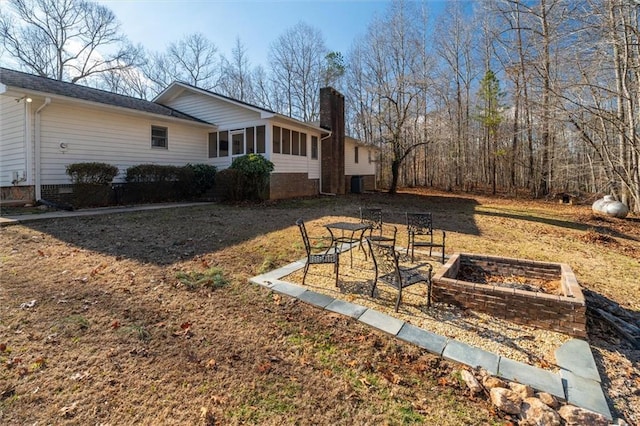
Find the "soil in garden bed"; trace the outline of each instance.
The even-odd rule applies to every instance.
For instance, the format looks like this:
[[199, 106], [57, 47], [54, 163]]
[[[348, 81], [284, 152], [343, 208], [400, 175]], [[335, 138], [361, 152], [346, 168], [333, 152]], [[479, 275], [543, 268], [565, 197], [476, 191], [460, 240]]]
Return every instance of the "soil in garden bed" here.
[[463, 265], [460, 269], [457, 275], [457, 279], [472, 283], [487, 284], [508, 288], [513, 288], [526, 291], [537, 292], [560, 295], [562, 292], [560, 279], [549, 279], [530, 277], [519, 275], [505, 275], [486, 270], [480, 266], [474, 265]]

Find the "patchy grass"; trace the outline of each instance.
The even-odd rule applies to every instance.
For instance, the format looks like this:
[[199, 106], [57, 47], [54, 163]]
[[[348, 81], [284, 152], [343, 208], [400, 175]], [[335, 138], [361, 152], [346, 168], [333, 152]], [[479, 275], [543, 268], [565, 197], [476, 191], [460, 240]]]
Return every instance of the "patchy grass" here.
[[[405, 244], [404, 211], [432, 210], [436, 226], [447, 230], [447, 252], [464, 251], [570, 263], [582, 285], [621, 304], [621, 308], [633, 312], [640, 310], [640, 265], [636, 256], [640, 237], [636, 220], [605, 220], [590, 216], [588, 206], [569, 206], [520, 200], [513, 201], [433, 192], [408, 191], [397, 195], [367, 194], [270, 202], [259, 205], [206, 205], [176, 209], [47, 220], [3, 228], [0, 249], [0, 349], [0, 409], [0, 424], [248, 424], [506, 424], [514, 419], [496, 413], [484, 400], [469, 399], [466, 390], [450, 375], [454, 365], [348, 318], [323, 311], [248, 283], [248, 278], [300, 259], [304, 252], [294, 220], [303, 217], [311, 234], [327, 232], [323, 225], [338, 220], [357, 220], [359, 206], [382, 206], [385, 222], [398, 226], [399, 245]], [[613, 407], [631, 423], [638, 422], [638, 355], [607, 331], [589, 335]], [[609, 236], [620, 244], [597, 244], [582, 237], [590, 228]], [[31, 309], [19, 306], [34, 299], [38, 301]]]

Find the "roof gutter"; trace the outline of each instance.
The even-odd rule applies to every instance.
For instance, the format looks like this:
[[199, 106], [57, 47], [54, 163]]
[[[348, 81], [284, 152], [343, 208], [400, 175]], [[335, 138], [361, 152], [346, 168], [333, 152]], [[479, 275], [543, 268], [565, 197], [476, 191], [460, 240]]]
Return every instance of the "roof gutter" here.
[[35, 115], [35, 140], [34, 145], [35, 167], [35, 197], [36, 201], [40, 201], [42, 197], [41, 190], [41, 113], [51, 102], [51, 98], [46, 96], [44, 103], [36, 110]]

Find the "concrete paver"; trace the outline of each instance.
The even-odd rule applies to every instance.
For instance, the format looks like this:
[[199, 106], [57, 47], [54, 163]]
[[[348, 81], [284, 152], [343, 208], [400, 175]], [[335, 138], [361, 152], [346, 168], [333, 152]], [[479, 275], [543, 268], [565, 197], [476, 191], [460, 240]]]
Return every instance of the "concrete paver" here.
[[336, 298], [333, 302], [326, 306], [327, 310], [357, 319], [369, 308], [354, 304], [337, 299]]
[[562, 369], [570, 371], [574, 374], [584, 378], [600, 382], [601, 380], [594, 358], [589, 345], [586, 341], [579, 339], [573, 339], [566, 342], [555, 351], [556, 362]]
[[569, 371], [561, 369], [560, 373], [567, 397], [566, 399], [569, 403], [604, 415], [607, 419], [612, 420], [612, 416], [605, 397], [599, 382], [576, 375]]
[[441, 356], [448, 341], [447, 338], [428, 331], [407, 323], [406, 322], [396, 336], [400, 339], [406, 341], [422, 348], [436, 355]]
[[557, 374], [526, 364], [506, 358], [502, 357], [499, 364], [497, 375], [508, 380], [528, 385], [534, 388], [551, 394], [563, 400], [566, 399], [562, 382], [561, 377]]
[[335, 299], [329, 296], [319, 293], [312, 291], [308, 290], [298, 296], [298, 300], [299, 299], [305, 302], [319, 307], [324, 308], [335, 300]]
[[474, 347], [464, 343], [454, 340], [449, 340], [442, 354], [443, 358], [465, 364], [474, 368], [479, 367], [483, 368], [492, 375], [496, 375], [498, 371], [498, 366], [500, 357], [497, 355], [482, 349]]
[[359, 317], [359, 321], [385, 332], [394, 336], [397, 335], [404, 324], [404, 321], [398, 319], [372, 309], [368, 309]]

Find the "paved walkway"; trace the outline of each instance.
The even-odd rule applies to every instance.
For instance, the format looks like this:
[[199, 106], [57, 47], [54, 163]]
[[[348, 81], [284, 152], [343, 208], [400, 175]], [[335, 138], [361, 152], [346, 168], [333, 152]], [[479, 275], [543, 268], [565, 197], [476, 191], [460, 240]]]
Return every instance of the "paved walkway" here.
[[601, 379], [589, 345], [585, 340], [571, 339], [555, 351], [557, 365], [561, 368], [558, 374], [497, 355], [461, 342], [438, 335], [372, 309], [334, 298], [280, 279], [304, 267], [305, 263], [304, 259], [273, 271], [251, 278], [250, 282], [266, 287], [272, 290], [298, 299], [319, 308], [351, 317], [367, 325], [389, 334], [396, 338], [416, 345], [438, 356], [473, 367], [482, 367], [492, 375], [531, 386], [535, 389], [549, 393], [573, 405], [599, 413], [612, 420], [612, 416], [601, 386]]
[[[601, 379], [588, 343], [584, 340], [574, 339], [569, 341], [555, 351], [557, 365], [561, 368], [559, 373], [555, 373], [512, 360], [433, 333], [372, 309], [330, 297], [282, 280], [282, 278], [304, 267], [306, 261], [300, 260], [273, 271], [250, 278], [252, 283], [264, 286], [277, 292], [293, 297], [322, 309], [348, 316], [402, 340], [416, 345], [443, 358], [473, 367], [484, 367], [490, 374], [528, 385], [538, 390], [547, 392], [571, 404], [600, 413], [611, 420], [612, 416], [601, 387]], [[101, 215], [182, 207], [209, 204], [200, 202], [198, 203], [176, 203], [88, 209], [73, 211], [58, 211], [0, 217], [0, 226], [5, 226], [35, 221], [69, 217]]]

